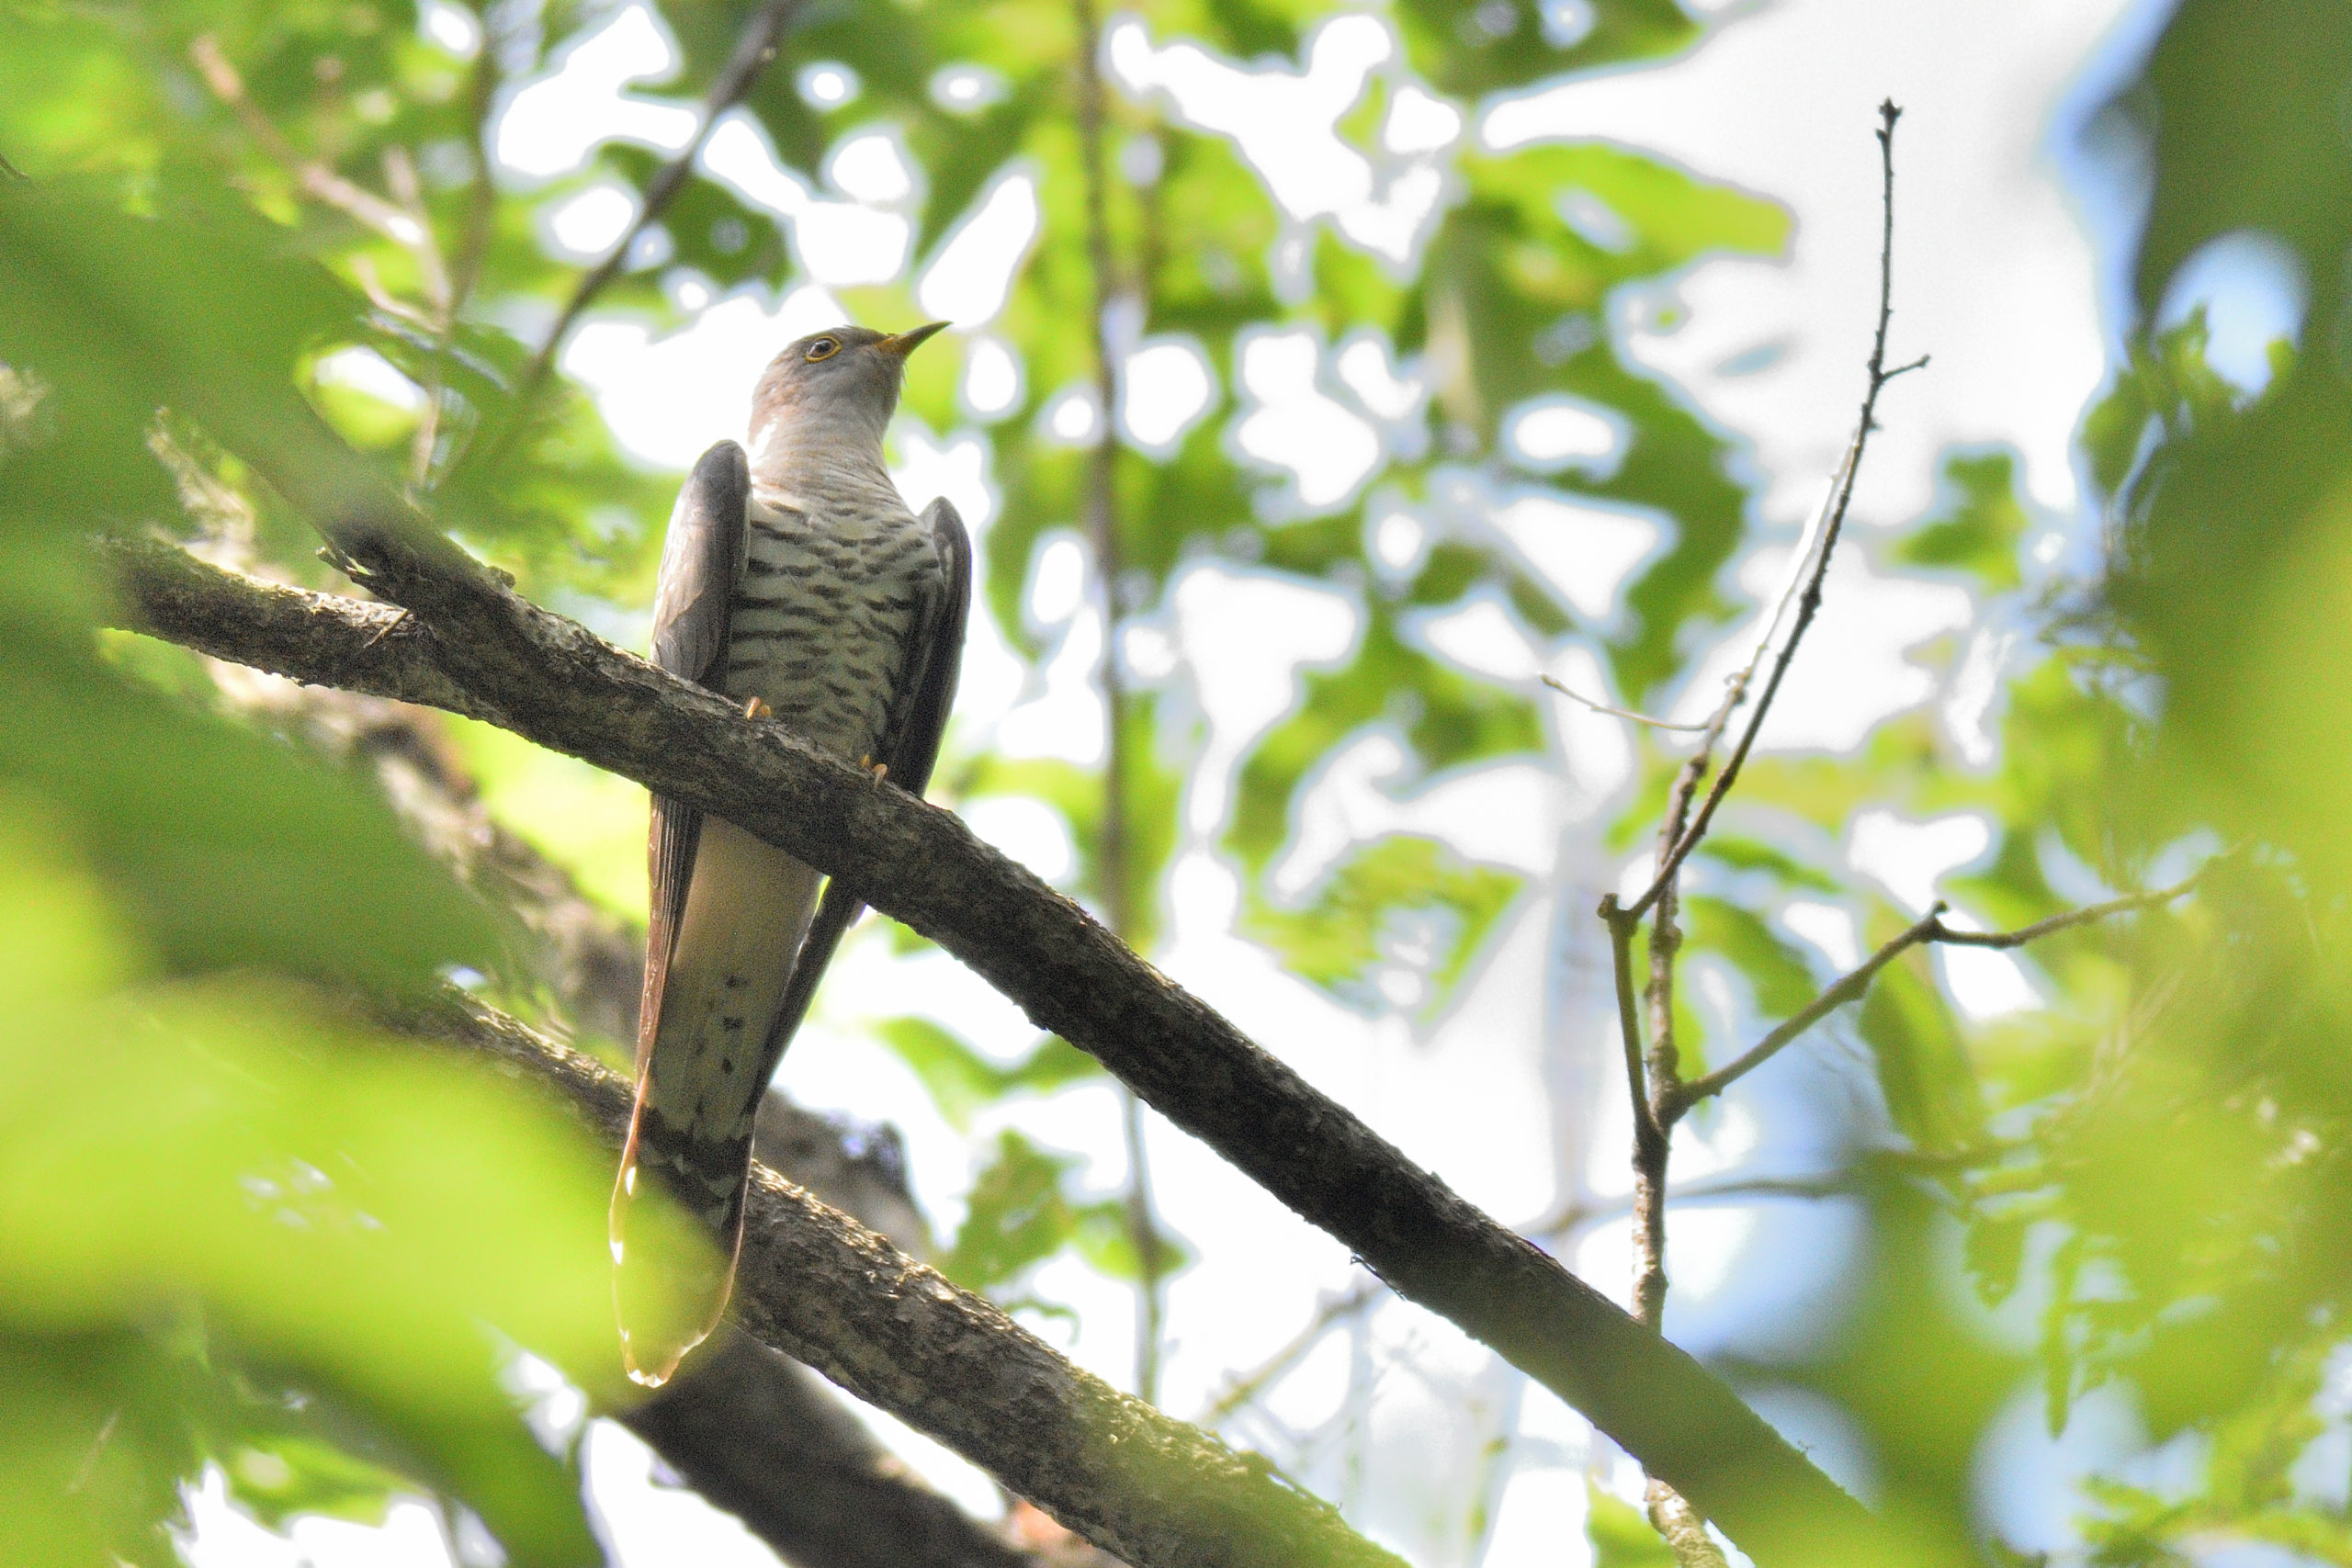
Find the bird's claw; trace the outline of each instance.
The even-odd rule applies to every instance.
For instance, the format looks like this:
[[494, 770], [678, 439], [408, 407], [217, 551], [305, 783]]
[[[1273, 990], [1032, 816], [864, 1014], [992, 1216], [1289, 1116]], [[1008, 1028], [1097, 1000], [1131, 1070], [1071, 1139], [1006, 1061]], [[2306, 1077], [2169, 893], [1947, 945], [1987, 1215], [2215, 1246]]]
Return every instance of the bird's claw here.
[[743, 709], [743, 717], [748, 720], [753, 720], [771, 716], [774, 711], [766, 702], [757, 695], [752, 695], [745, 704]]
[[873, 787], [878, 788], [887, 777], [888, 770], [888, 762], [876, 761], [868, 754], [861, 757], [859, 765], [870, 773]]

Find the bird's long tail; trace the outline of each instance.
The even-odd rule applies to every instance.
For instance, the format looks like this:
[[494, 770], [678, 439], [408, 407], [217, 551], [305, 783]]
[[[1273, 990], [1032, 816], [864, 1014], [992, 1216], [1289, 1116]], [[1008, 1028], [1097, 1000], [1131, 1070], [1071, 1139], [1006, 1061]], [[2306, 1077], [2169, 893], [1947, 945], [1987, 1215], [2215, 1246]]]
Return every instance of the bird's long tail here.
[[616, 1302], [628, 1371], [640, 1382], [659, 1385], [716, 1325], [729, 1298], [741, 1240], [756, 1107], [784, 1046], [776, 1023], [818, 897], [820, 873], [723, 821], [703, 821], [677, 934], [666, 964], [650, 964], [646, 1010], [653, 1026], [641, 1028], [636, 1105], [611, 1208]]
[[610, 1210], [615, 1299], [627, 1371], [635, 1382], [654, 1388], [667, 1382], [684, 1356], [717, 1328], [728, 1303], [740, 1250], [752, 1152], [750, 1136], [707, 1139], [679, 1133], [639, 1093]]

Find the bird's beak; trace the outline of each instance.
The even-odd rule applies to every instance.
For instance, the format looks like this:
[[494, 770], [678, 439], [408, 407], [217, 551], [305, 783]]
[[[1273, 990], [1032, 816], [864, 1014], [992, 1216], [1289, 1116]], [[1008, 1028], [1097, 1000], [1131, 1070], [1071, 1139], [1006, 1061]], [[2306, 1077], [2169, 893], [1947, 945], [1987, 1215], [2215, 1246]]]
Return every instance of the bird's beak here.
[[884, 337], [874, 345], [877, 350], [902, 360], [924, 342], [951, 324], [944, 321], [932, 322], [907, 332]]

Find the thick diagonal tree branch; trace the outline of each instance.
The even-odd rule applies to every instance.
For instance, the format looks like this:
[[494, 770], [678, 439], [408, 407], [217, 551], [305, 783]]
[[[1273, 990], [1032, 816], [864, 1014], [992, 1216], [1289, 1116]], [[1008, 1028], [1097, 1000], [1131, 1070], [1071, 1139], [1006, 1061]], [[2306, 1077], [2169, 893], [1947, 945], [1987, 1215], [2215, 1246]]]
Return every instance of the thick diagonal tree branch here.
[[[728, 818], [842, 879], [859, 897], [938, 942], [1020, 1004], [1036, 1024], [1087, 1049], [1154, 1106], [1351, 1247], [1393, 1288], [1458, 1324], [1562, 1396], [1716, 1520], [1759, 1563], [1826, 1562], [1876, 1533], [1868, 1515], [1708, 1372], [1533, 1246], [1495, 1223], [1111, 936], [1076, 905], [972, 835], [959, 821], [698, 689], [668, 676], [513, 593], [439, 536], [419, 532], [390, 500], [278, 464], [270, 476], [311, 516], [334, 521], [329, 538], [361, 581], [410, 613], [255, 583], [155, 547], [115, 546], [135, 627], [290, 676], [447, 706], [604, 767]], [[957, 1446], [973, 1436], [957, 1410], [909, 1388], [912, 1423]], [[1001, 1478], [1059, 1513], [1056, 1501], [1000, 1470]], [[746, 1293], [746, 1314], [766, 1310], [756, 1289]]]
[[[1351, 1532], [1333, 1509], [1202, 1432], [1085, 1374], [1001, 1313], [766, 1168], [755, 1166], [735, 1297], [738, 1326], [761, 1344], [806, 1362], [861, 1397], [947, 1442], [1095, 1542], [1140, 1568], [1214, 1563], [1283, 1568], [1306, 1563], [1396, 1568], [1398, 1560]], [[616, 1151], [626, 1134], [632, 1094], [627, 1078], [591, 1057], [550, 1041], [458, 992], [386, 1020], [404, 1032], [435, 1037], [556, 1089], [595, 1134]], [[1020, 1561], [1009, 1551], [974, 1561], [981, 1568]], [[746, 1353], [722, 1339], [720, 1357]]]

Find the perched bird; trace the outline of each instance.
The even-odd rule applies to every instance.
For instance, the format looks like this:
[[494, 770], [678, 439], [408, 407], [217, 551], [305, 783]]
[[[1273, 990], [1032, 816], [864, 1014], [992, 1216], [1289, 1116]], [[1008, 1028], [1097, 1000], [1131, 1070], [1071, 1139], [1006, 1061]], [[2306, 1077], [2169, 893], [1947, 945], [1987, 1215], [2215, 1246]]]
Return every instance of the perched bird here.
[[[846, 325], [795, 341], [770, 363], [752, 395], [749, 455], [721, 440], [699, 459], [674, 507], [659, 570], [652, 656], [659, 667], [742, 704], [749, 718], [769, 713], [806, 739], [919, 795], [928, 783], [956, 686], [970, 590], [971, 546], [958, 514], [943, 497], [916, 517], [884, 468], [882, 439], [899, 397], [906, 356], [946, 322], [890, 335]], [[729, 1293], [741, 1235], [755, 1109], [841, 936], [863, 907], [816, 870], [729, 823], [655, 795], [650, 831], [650, 931], [637, 1050], [635, 1109], [610, 1213], [616, 1306], [629, 1375], [657, 1386], [716, 1325]], [[718, 1249], [666, 1240], [648, 1176], [716, 1238]]]

